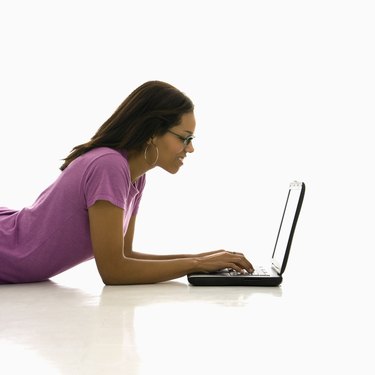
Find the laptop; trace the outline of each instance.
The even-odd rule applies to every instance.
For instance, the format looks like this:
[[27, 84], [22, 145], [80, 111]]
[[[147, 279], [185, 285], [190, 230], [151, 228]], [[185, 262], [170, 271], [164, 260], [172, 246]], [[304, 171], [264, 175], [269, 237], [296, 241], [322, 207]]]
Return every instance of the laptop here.
[[266, 266], [254, 266], [254, 271], [251, 275], [250, 273], [242, 274], [230, 269], [224, 269], [216, 272], [204, 273], [193, 273], [187, 275], [189, 283], [196, 286], [279, 286], [283, 280], [282, 276], [285, 271], [295, 230], [302, 205], [305, 191], [305, 184], [302, 182], [294, 181], [290, 183], [286, 201], [279, 228], [276, 238], [276, 242], [272, 254], [270, 265]]

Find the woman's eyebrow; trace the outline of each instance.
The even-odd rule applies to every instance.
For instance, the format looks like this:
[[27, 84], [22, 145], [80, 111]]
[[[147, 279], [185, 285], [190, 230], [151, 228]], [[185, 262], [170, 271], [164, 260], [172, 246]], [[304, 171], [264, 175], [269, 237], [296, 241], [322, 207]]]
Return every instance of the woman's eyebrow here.
[[188, 130], [182, 130], [185, 132], [191, 134], [189, 135], [193, 135], [193, 132], [192, 132]]

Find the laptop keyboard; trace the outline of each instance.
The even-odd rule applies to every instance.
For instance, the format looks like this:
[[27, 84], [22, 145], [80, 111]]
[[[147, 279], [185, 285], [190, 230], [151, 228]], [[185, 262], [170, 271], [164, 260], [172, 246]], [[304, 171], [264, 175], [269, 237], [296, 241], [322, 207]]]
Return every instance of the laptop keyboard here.
[[238, 272], [234, 270], [229, 271], [229, 275], [232, 276], [244, 276], [248, 275], [255, 276], [270, 276], [270, 275], [264, 267], [260, 266], [261, 267], [256, 268], [253, 273], [249, 273], [245, 271], [245, 273]]

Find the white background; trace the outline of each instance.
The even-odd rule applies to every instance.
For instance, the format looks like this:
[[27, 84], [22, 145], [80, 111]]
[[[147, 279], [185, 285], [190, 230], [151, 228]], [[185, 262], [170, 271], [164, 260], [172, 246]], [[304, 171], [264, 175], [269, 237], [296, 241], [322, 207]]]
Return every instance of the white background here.
[[334, 274], [348, 275], [355, 269], [369, 267], [368, 257], [374, 249], [374, 142], [375, 56], [374, 49], [375, 15], [371, 1], [183, 1], [25, 1], [0, 1], [0, 35], [1, 41], [0, 84], [0, 206], [19, 208], [29, 205], [58, 175], [61, 161], [75, 145], [86, 142], [132, 90], [144, 82], [153, 79], [167, 81], [186, 93], [195, 102], [197, 123], [195, 153], [189, 156], [179, 173], [172, 176], [161, 170], [150, 171], [138, 219], [135, 246], [138, 251], [161, 253], [197, 252], [221, 248], [245, 252], [254, 263], [260, 258], [268, 258], [272, 250], [289, 182], [295, 179], [305, 181], [307, 190], [287, 272], [296, 274], [303, 267], [319, 275], [327, 267], [335, 267]]

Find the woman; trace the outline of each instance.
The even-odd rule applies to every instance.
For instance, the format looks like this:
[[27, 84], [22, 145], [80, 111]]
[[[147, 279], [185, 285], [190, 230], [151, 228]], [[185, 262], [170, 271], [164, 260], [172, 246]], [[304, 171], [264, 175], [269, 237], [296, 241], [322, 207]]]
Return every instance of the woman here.
[[145, 173], [156, 166], [174, 174], [179, 170], [186, 156], [194, 151], [192, 143], [195, 128], [194, 107], [190, 99], [174, 87], [164, 82], [150, 81], [137, 88], [99, 129], [89, 142], [75, 147], [65, 159], [61, 168], [62, 172], [55, 182], [42, 193], [32, 206], [18, 211], [0, 207], [0, 283], [14, 283], [33, 282], [45, 280], [78, 264], [94, 257], [104, 284], [136, 284], [160, 282], [180, 277], [193, 272], [209, 272], [229, 267], [236, 270], [252, 272], [252, 265], [242, 254], [221, 250], [193, 255], [151, 255], [134, 251], [132, 246], [137, 212], [145, 184]]

